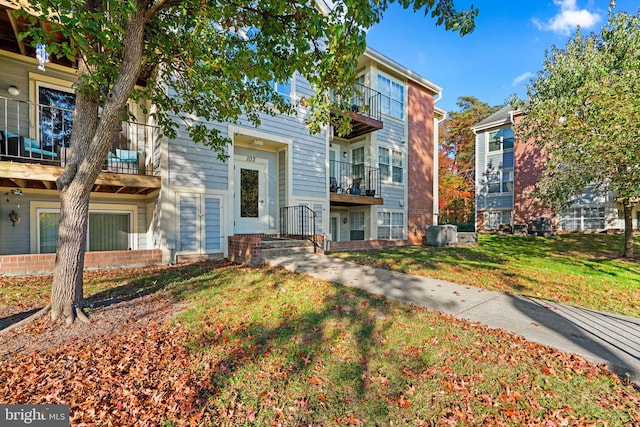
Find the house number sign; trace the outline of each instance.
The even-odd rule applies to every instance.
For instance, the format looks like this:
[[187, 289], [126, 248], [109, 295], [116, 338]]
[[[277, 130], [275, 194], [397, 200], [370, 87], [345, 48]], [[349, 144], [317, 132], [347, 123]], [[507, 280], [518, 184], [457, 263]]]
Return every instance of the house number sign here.
[[254, 156], [247, 156], [246, 159], [247, 162], [251, 162], [252, 163], [256, 162], [256, 157]]

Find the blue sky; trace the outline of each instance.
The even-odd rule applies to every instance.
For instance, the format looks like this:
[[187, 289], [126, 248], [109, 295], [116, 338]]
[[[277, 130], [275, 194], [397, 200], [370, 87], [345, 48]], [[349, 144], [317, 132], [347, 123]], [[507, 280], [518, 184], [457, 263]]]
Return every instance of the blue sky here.
[[[420, 12], [415, 14], [394, 4], [386, 13], [382, 21], [370, 29], [367, 39], [369, 46], [414, 71], [443, 88], [443, 98], [437, 105], [448, 111], [458, 111], [456, 101], [459, 96], [470, 95], [492, 105], [501, 105], [513, 92], [522, 97], [526, 96], [525, 85], [536, 72], [542, 68], [545, 52], [553, 45], [564, 47], [578, 24], [586, 32], [599, 32], [607, 18], [608, 0], [455, 0], [458, 9], [466, 9], [472, 4], [480, 10], [474, 32], [463, 37], [457, 33], [446, 31], [442, 26], [436, 27], [434, 20]], [[617, 0], [615, 10], [636, 14], [640, 5], [639, 0]]]

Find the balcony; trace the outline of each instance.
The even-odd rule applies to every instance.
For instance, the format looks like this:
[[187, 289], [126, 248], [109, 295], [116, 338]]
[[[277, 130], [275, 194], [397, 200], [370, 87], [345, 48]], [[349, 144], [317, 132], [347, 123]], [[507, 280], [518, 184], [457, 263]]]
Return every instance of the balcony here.
[[[72, 111], [46, 105], [41, 105], [0, 97], [0, 186], [42, 189], [56, 189], [55, 182], [62, 172], [71, 154], [69, 146], [72, 126]], [[122, 128], [114, 142], [92, 191], [97, 192], [132, 194], [148, 194], [160, 188], [159, 167], [159, 142], [160, 132], [157, 127], [138, 123], [123, 122]]]
[[384, 203], [383, 199], [380, 195], [381, 188], [380, 171], [378, 168], [369, 167], [362, 164], [355, 164], [332, 160], [330, 163], [329, 191], [330, 189], [330, 204], [336, 206], [380, 205]]
[[382, 129], [383, 127], [381, 108], [384, 95], [362, 84], [355, 83], [355, 95], [347, 100], [334, 99], [338, 104], [342, 106], [342, 110], [334, 109], [330, 112], [332, 116], [337, 117], [347, 114], [351, 120], [351, 130], [349, 134], [339, 137], [348, 140]]

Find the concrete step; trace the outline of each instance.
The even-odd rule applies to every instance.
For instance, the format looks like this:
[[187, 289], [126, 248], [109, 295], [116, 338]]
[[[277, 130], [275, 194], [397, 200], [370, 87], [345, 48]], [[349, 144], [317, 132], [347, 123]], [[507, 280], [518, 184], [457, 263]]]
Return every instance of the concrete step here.
[[307, 254], [313, 254], [314, 250], [313, 245], [307, 245], [303, 246], [293, 247], [269, 248], [262, 248], [262, 258], [275, 258], [284, 257], [292, 255]]
[[261, 241], [261, 246], [263, 249], [282, 248], [309, 247], [313, 247], [313, 243], [308, 240], [284, 239], [269, 239]]

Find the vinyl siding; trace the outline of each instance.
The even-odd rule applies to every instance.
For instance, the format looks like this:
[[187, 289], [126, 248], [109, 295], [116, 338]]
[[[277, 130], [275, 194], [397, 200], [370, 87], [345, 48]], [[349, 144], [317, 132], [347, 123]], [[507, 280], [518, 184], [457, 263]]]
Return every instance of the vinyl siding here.
[[220, 251], [222, 250], [221, 243], [221, 217], [222, 213], [221, 208], [221, 200], [217, 197], [211, 197], [205, 196], [205, 244], [205, 251], [208, 253]]

